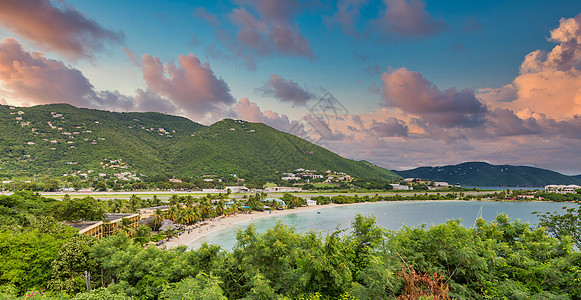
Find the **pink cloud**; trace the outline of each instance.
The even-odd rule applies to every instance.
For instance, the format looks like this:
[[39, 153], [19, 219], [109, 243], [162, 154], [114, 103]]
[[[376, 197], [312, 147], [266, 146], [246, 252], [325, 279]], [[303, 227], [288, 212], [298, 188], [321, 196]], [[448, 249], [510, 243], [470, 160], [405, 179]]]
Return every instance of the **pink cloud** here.
[[444, 22], [433, 19], [425, 9], [425, 3], [420, 0], [383, 0], [387, 8], [382, 17], [376, 21], [376, 26], [382, 31], [390, 35], [417, 37], [428, 36], [434, 35], [440, 32], [445, 26]]
[[141, 64], [137, 59], [133, 53], [129, 49], [125, 47], [123, 50], [129, 59], [135, 66], [140, 67], [141, 67]]
[[[313, 54], [309, 43], [299, 31], [296, 25], [291, 23], [287, 18], [276, 19], [279, 14], [267, 15], [263, 18], [258, 18], [253, 15], [244, 8], [234, 9], [230, 16], [231, 22], [240, 27], [237, 36], [237, 40], [260, 56], [271, 55], [276, 53], [280, 53], [292, 56], [304, 56], [313, 59]], [[284, 3], [274, 2], [278, 5], [271, 4], [270, 6], [284, 5]], [[264, 13], [264, 9], [259, 6], [259, 11]]]
[[219, 21], [217, 16], [208, 12], [204, 7], [198, 7], [194, 12], [194, 16], [198, 18], [202, 19], [206, 21], [210, 24], [214, 26], [218, 26], [220, 25], [220, 21]]
[[512, 102], [518, 98], [518, 89], [514, 84], [510, 83], [503, 86], [499, 88], [483, 88], [478, 90], [478, 95], [476, 95], [486, 103], [503, 102]]
[[404, 122], [394, 117], [389, 117], [382, 122], [378, 122], [375, 120], [373, 120], [371, 130], [377, 134], [382, 137], [404, 137], [408, 135], [409, 128]]
[[138, 89], [136, 92], [137, 94], [134, 98], [135, 103], [133, 108], [128, 108], [127, 110], [141, 111], [146, 112], [160, 112], [170, 114], [179, 114], [180, 110], [170, 101], [158, 95], [154, 92], [147, 90]]
[[483, 117], [487, 110], [485, 106], [476, 98], [472, 90], [463, 90], [459, 91], [453, 88], [442, 91], [427, 80], [418, 72], [411, 72], [404, 68], [400, 68], [390, 73], [385, 73], [382, 75], [383, 85], [383, 97], [387, 105], [401, 109], [403, 112], [420, 116], [429, 123], [444, 127], [450, 127], [463, 126], [467, 127], [479, 125], [483, 122]]
[[264, 83], [263, 87], [256, 89], [266, 96], [271, 96], [281, 101], [286, 102], [290, 102], [296, 105], [305, 105], [307, 102], [315, 97], [315, 95], [301, 87], [296, 82], [282, 78], [275, 74], [272, 74], [269, 80]]
[[[520, 74], [512, 82], [499, 89], [484, 89], [484, 94], [480, 95], [483, 100], [492, 105], [501, 108], [508, 108], [520, 114], [526, 113], [531, 115], [542, 114], [548, 118], [560, 121], [581, 115], [581, 72], [579, 68], [581, 64], [581, 13], [574, 18], [561, 18], [559, 27], [551, 31], [551, 41], [559, 43], [549, 51], [536, 50], [525, 56], [520, 68]], [[512, 96], [506, 98], [511, 98], [515, 95], [514, 100], [507, 103], [495, 103], [495, 94], [499, 95], [506, 92]]]
[[75, 59], [82, 57], [91, 57], [93, 52], [103, 50], [105, 43], [122, 43], [125, 35], [107, 30], [94, 21], [88, 19], [71, 6], [65, 5], [62, 9], [53, 5], [49, 0], [19, 0], [17, 1], [0, 1], [0, 22], [10, 30], [45, 49], [58, 52], [70, 58]]
[[142, 56], [143, 72], [143, 77], [149, 89], [164, 97], [170, 99], [174, 104], [182, 109], [189, 114], [200, 116], [206, 113], [219, 110], [226, 106], [232, 105], [235, 101], [231, 94], [228, 86], [225, 81], [220, 78], [216, 77], [208, 63], [203, 63], [196, 57], [192, 54], [186, 55], [180, 55], [178, 58], [179, 66], [171, 63], [163, 64], [158, 58], [146, 54]]
[[154, 111], [178, 114], [182, 111], [168, 100], [151, 91], [146, 91], [138, 89], [134, 97], [124, 95], [116, 91], [96, 91], [90, 81], [79, 70], [68, 67], [61, 61], [46, 58], [43, 53], [35, 52], [29, 53], [14, 39], [10, 38], [0, 41], [0, 83], [4, 90], [0, 90], [0, 94], [6, 95], [10, 100], [10, 104], [23, 105], [33, 105], [55, 103], [68, 103], [80, 107], [103, 109], [113, 111]]
[[336, 23], [340, 25], [341, 29], [347, 34], [355, 37], [359, 37], [359, 32], [357, 29], [357, 24], [359, 20], [360, 16], [360, 11], [364, 6], [368, 4], [369, 0], [341, 0], [337, 2], [337, 10], [331, 17], [326, 19], [327, 24], [332, 24]]
[[45, 58], [43, 53], [36, 52], [30, 53], [25, 51], [18, 41], [12, 38], [8, 38], [1, 41], [0, 46], [0, 79], [4, 84], [7, 93], [13, 98], [23, 100], [33, 104], [42, 104], [58, 102], [64, 102], [79, 106], [86, 107], [91, 105], [90, 99], [95, 97], [93, 87], [89, 81], [79, 70], [68, 67], [60, 61]]
[[423, 37], [435, 35], [442, 31], [445, 27], [445, 22], [435, 19], [426, 11], [424, 1], [420, 0], [383, 0], [385, 7], [384, 11], [379, 12], [377, 18], [373, 20], [365, 22], [360, 20], [361, 10], [369, 4], [370, 0], [339, 0], [337, 3], [337, 10], [329, 17], [325, 18], [326, 23], [331, 25], [338, 24], [345, 33], [356, 38], [375, 36], [381, 40], [391, 40], [399, 38], [414, 37]]
[[239, 102], [235, 105], [234, 105], [233, 109], [236, 114], [238, 118], [251, 122], [263, 123], [276, 129], [287, 132], [290, 130], [293, 124], [285, 114], [279, 115], [278, 113], [268, 110], [262, 112], [260, 108], [256, 103], [252, 102], [247, 98], [241, 98]]

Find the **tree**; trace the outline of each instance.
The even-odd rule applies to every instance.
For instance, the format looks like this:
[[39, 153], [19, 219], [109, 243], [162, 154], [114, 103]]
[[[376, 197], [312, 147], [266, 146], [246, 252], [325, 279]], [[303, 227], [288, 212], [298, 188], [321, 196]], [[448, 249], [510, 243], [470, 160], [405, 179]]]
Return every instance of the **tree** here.
[[72, 298], [72, 300], [129, 300], [134, 299], [120, 293], [113, 293], [108, 289], [103, 288], [99, 288], [90, 292], [79, 293]]
[[563, 207], [566, 213], [562, 214], [552, 213], [548, 212], [544, 214], [540, 214], [538, 211], [534, 213], [540, 218], [539, 226], [545, 228], [548, 233], [561, 240], [568, 236], [575, 242], [577, 248], [581, 248], [581, 204], [576, 208], [571, 208]]
[[168, 285], [160, 294], [160, 299], [175, 300], [188, 300], [190, 299], [195, 300], [199, 299], [218, 300], [228, 300], [223, 294], [223, 291], [220, 287], [221, 282], [218, 277], [206, 274], [202, 272], [197, 274], [194, 278], [188, 277], [177, 283]]
[[354, 248], [356, 272], [365, 268], [369, 262], [372, 253], [376, 248], [382, 244], [384, 240], [385, 230], [377, 225], [376, 222], [375, 216], [365, 217], [358, 213], [355, 218], [351, 223], [352, 231], [351, 237], [354, 244]]
[[151, 239], [152, 235], [152, 231], [151, 228], [145, 225], [141, 225], [133, 229], [133, 237], [135, 241], [142, 245], [148, 243]]
[[154, 211], [152, 220], [149, 224], [152, 228], [153, 230], [157, 231], [159, 228], [163, 223], [164, 218], [164, 214], [162, 210], [158, 208]]
[[216, 215], [220, 216], [224, 214], [225, 212], [225, 204], [224, 200], [221, 199], [216, 203], [215, 208]]
[[48, 284], [52, 290], [59, 291], [64, 291], [70, 294], [75, 294], [84, 291], [86, 287], [85, 282], [84, 271], [94, 273], [94, 264], [90, 258], [91, 247], [95, 240], [94, 238], [86, 235], [76, 235], [70, 239], [60, 247], [56, 258], [52, 261], [51, 266], [52, 270], [51, 274], [52, 278]]
[[52, 213], [55, 218], [59, 220], [65, 220], [74, 222], [82, 220], [99, 221], [104, 220], [104, 210], [102, 204], [97, 200], [88, 196], [81, 199], [75, 198], [60, 202], [54, 202], [52, 209]]
[[51, 264], [58, 256], [58, 252], [62, 245], [71, 237], [78, 235], [73, 228], [54, 222], [38, 228], [30, 228], [20, 231], [8, 231], [0, 230], [0, 286], [7, 284], [13, 285], [20, 293], [31, 289], [44, 287], [51, 278]]
[[256, 273], [250, 282], [250, 286], [251, 288], [244, 300], [267, 300], [274, 299], [278, 298], [276, 292], [271, 288], [269, 284], [269, 280], [265, 279], [260, 273]]

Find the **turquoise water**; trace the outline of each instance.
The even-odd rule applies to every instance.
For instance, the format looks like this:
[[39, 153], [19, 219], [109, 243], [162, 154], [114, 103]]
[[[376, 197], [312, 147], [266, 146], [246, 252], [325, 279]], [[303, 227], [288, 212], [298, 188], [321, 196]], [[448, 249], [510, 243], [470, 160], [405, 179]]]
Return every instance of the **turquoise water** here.
[[[523, 202], [457, 201], [402, 201], [398, 202], [383, 202], [346, 205], [335, 207], [328, 207], [322, 206], [318, 209], [293, 214], [275, 215], [231, 226], [203, 237], [189, 245], [190, 248], [196, 248], [204, 242], [219, 245], [228, 250], [232, 249], [236, 241], [236, 230], [247, 227], [251, 222], [255, 225], [258, 232], [263, 232], [280, 221], [284, 224], [296, 227], [297, 231], [302, 233], [313, 230], [325, 233], [333, 231], [337, 228], [342, 229], [349, 228], [351, 222], [358, 213], [365, 216], [374, 215], [379, 225], [387, 229], [394, 230], [399, 229], [404, 223], [408, 226], [416, 226], [422, 224], [439, 224], [451, 219], [462, 218], [464, 226], [472, 227], [482, 207], [482, 218], [489, 221], [495, 219], [498, 214], [505, 213], [512, 219], [519, 219], [534, 225], [538, 224], [538, 218], [532, 212], [538, 211], [543, 213], [547, 212], [562, 211], [562, 206], [577, 207], [576, 203]], [[221, 221], [226, 223], [228, 218]]]

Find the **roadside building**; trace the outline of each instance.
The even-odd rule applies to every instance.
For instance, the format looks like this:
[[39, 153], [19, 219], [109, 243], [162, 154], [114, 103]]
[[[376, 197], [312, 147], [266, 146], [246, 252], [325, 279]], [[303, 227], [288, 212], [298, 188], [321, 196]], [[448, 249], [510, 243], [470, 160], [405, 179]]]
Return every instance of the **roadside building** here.
[[246, 192], [250, 192], [250, 191], [247, 187], [241, 186], [226, 186], [228, 187], [224, 187], [224, 191], [226, 191], [226, 193], [229, 189], [231, 193], [237, 193]]
[[391, 185], [393, 188], [393, 190], [411, 190], [414, 189], [408, 186], [408, 185], [392, 184]]

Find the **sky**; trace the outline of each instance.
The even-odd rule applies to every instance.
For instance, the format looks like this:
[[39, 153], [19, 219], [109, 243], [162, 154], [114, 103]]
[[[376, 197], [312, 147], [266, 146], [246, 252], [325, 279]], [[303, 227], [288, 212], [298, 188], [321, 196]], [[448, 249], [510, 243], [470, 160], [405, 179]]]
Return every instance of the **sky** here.
[[0, 104], [26, 106], [54, 103], [69, 103], [76, 106], [114, 111], [153, 111], [183, 116], [196, 122], [208, 125], [225, 118], [259, 122], [306, 139], [348, 158], [368, 161], [389, 169], [403, 170], [423, 166], [437, 166], [472, 161], [540, 167], [572, 175], [581, 174], [581, 20], [581, 1], [499, 0], [476, 1], [422, 0], [235, 0], [231, 1], [27, 0], [0, 0]]

